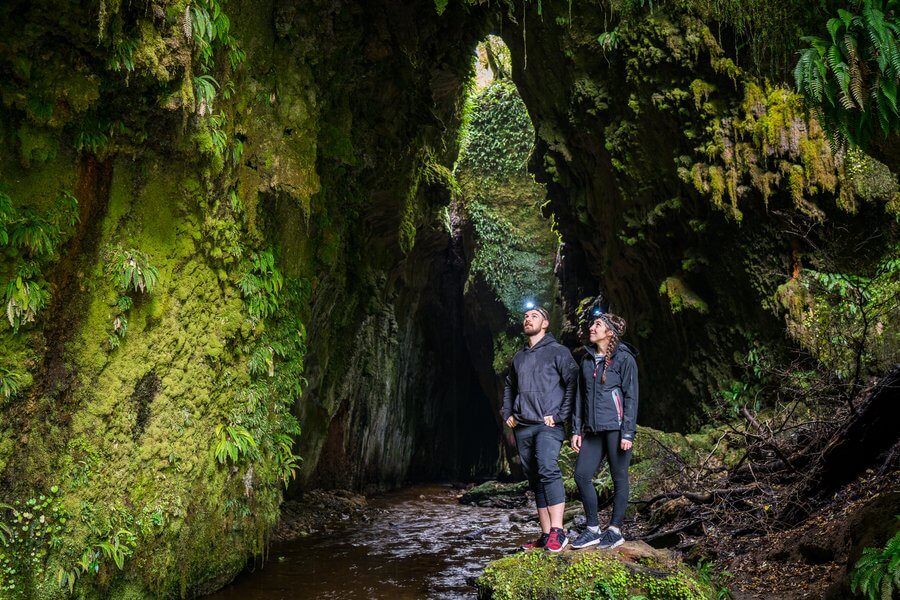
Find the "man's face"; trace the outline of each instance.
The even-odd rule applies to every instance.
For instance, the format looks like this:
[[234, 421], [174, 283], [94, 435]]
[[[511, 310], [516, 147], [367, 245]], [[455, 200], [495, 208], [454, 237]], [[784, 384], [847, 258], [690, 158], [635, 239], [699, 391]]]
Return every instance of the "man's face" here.
[[613, 333], [602, 319], [598, 318], [594, 320], [589, 329], [589, 338], [590, 342], [595, 344], [601, 341], [612, 337]]
[[544, 327], [546, 321], [538, 310], [530, 310], [525, 313], [523, 321], [523, 332], [529, 336], [538, 334]]

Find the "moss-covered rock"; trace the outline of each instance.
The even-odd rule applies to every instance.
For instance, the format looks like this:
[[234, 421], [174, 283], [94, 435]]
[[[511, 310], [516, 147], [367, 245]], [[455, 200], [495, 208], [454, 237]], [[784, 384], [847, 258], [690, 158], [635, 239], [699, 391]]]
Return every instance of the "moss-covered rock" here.
[[477, 581], [479, 599], [508, 600], [525, 598], [570, 600], [589, 598], [614, 598], [640, 596], [657, 600], [695, 600], [716, 598], [715, 590], [689, 567], [670, 559], [661, 560], [658, 554], [641, 542], [628, 542], [612, 552], [591, 550], [553, 554], [540, 551], [525, 552], [491, 562]]

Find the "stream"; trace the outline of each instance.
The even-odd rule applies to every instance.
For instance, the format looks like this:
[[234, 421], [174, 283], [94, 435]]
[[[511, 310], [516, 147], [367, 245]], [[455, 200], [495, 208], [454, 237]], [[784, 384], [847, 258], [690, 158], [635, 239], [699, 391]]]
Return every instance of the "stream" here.
[[292, 542], [272, 544], [266, 564], [251, 573], [243, 573], [229, 586], [207, 598], [214, 600], [275, 600], [303, 598], [473, 599], [476, 590], [466, 582], [478, 576], [489, 561], [509, 553], [538, 530], [536, 523], [517, 523], [515, 517], [533, 512], [533, 508], [513, 510], [462, 505], [457, 500], [458, 491], [443, 485], [421, 485], [374, 497], [369, 500], [369, 523], [329, 524], [329, 529]]

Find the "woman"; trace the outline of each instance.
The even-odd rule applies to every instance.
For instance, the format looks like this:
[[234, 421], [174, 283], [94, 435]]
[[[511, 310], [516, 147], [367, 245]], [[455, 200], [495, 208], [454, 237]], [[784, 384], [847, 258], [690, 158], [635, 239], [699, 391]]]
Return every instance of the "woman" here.
[[[626, 329], [626, 321], [618, 316], [595, 310], [589, 332], [590, 343], [580, 368], [579, 387], [574, 412], [571, 445], [578, 455], [575, 470], [575, 479], [579, 489], [587, 520], [587, 527], [571, 546], [576, 549], [597, 545], [601, 548], [613, 548], [625, 542], [621, 532], [629, 491], [628, 470], [632, 452], [638, 403], [638, 374], [633, 350], [620, 340]], [[605, 458], [608, 463], [614, 486], [613, 512], [608, 528], [601, 533], [598, 516], [598, 498], [592, 479]]]

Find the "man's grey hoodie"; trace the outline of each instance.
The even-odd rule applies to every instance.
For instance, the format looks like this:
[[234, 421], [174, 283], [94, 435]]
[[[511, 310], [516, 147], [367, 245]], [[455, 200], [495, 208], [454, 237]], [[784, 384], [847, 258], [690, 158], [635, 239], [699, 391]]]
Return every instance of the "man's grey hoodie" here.
[[555, 423], [562, 425], [571, 415], [577, 388], [578, 366], [568, 349], [557, 342], [552, 334], [548, 333], [533, 347], [526, 346], [516, 353], [506, 379], [501, 415], [504, 422], [512, 415], [522, 424], [536, 424], [543, 423], [546, 416], [552, 416]]

